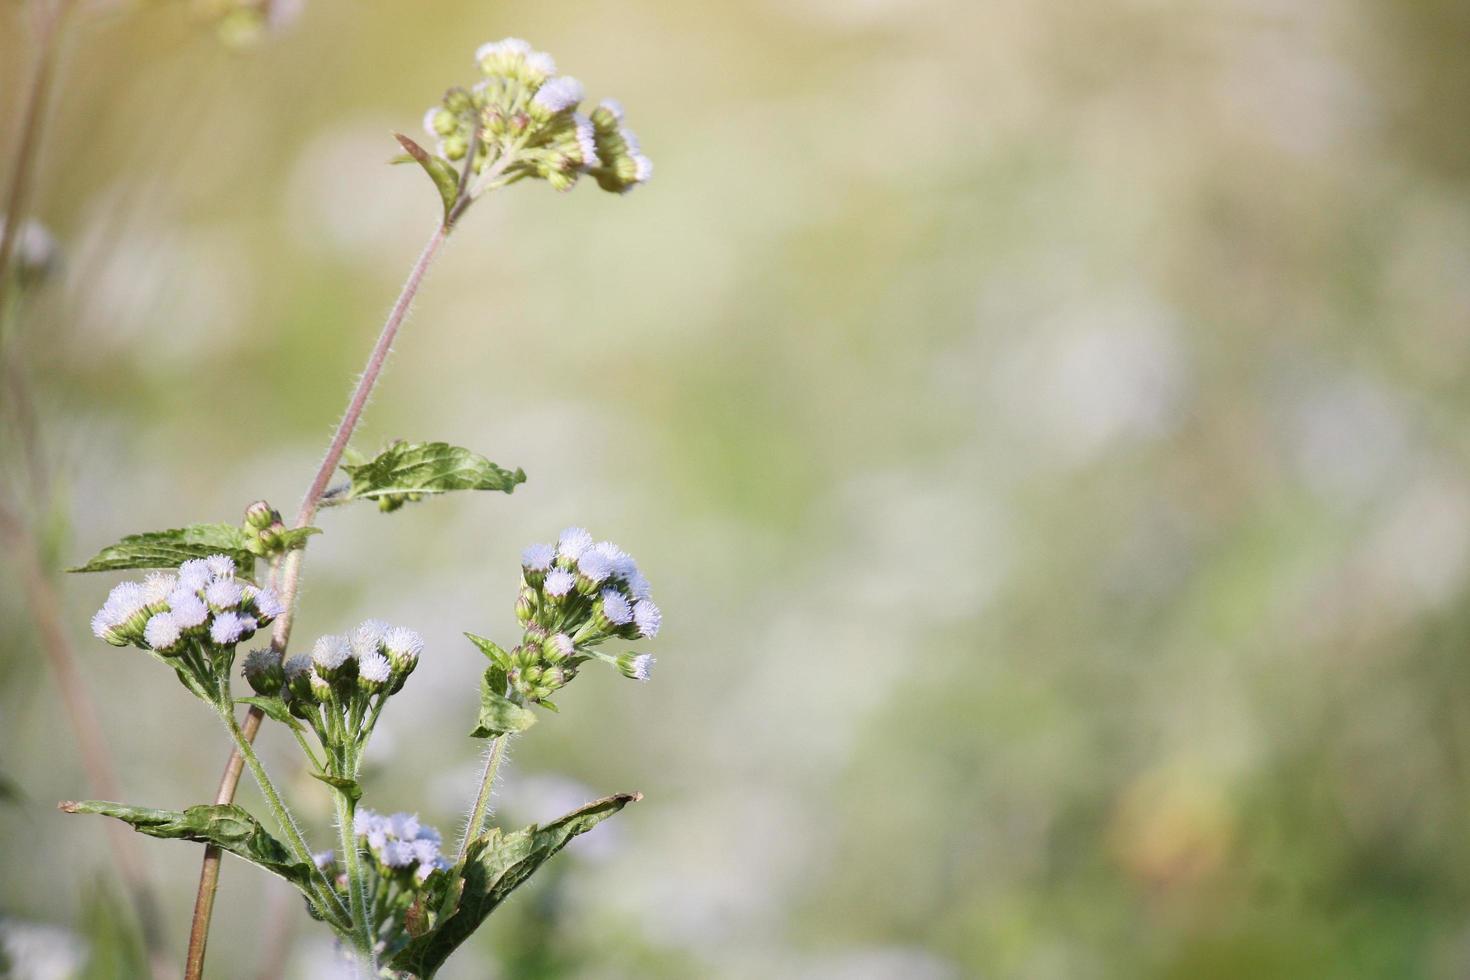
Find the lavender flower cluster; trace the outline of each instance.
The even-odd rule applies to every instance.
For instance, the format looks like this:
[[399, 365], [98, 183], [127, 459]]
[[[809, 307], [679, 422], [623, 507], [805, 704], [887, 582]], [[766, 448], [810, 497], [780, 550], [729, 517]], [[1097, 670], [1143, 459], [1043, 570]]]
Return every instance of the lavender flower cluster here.
[[533, 544], [522, 555], [522, 584], [515, 611], [525, 630], [523, 642], [512, 652], [506, 665], [510, 687], [525, 700], [540, 701], [572, 679], [580, 665], [593, 658], [612, 664], [631, 679], [648, 680], [654, 663], [652, 655], [629, 653], [613, 656], [594, 648], [610, 639], [654, 638], [661, 628], [661, 613], [651, 596], [651, 586], [633, 558], [611, 541], [598, 542], [582, 527], [565, 528], [556, 544]]
[[402, 812], [384, 816], [366, 808], [360, 808], [354, 813], [353, 826], [355, 835], [364, 842], [377, 863], [380, 875], [388, 876], [401, 875], [422, 883], [436, 871], [447, 870], [452, 865], [440, 852], [442, 837], [437, 829], [420, 823], [416, 815]]
[[237, 579], [235, 562], [226, 555], [220, 554], [184, 562], [174, 573], [152, 572], [142, 582], [126, 581], [116, 586], [90, 623], [95, 635], [116, 646], [137, 645], [169, 658], [184, 652], [192, 641], [214, 648], [231, 648], [285, 612], [274, 592]]
[[424, 129], [437, 140], [437, 154], [450, 161], [461, 161], [473, 150], [476, 155], [471, 165], [477, 174], [499, 158], [510, 156], [505, 172], [510, 179], [533, 177], [543, 179], [559, 190], [569, 190], [583, 173], [593, 177], [604, 190], [624, 193], [652, 178], [652, 165], [633, 132], [624, 125], [623, 109], [616, 101], [606, 100], [586, 116], [577, 110], [585, 95], [581, 82], [570, 76], [560, 76], [553, 58], [517, 37], [480, 45], [475, 59], [485, 78], [468, 90], [451, 88], [440, 105], [432, 106], [424, 116]]

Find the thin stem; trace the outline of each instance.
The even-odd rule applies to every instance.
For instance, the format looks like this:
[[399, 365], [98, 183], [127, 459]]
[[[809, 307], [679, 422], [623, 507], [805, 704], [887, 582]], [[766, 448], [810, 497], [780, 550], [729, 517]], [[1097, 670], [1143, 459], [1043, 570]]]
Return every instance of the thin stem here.
[[478, 795], [468, 818], [457, 854], [456, 862], [464, 862], [469, 845], [482, 831], [496, 776], [505, 753], [508, 736], [500, 735], [494, 740], [482, 778]]
[[[234, 720], [233, 713], [226, 704], [220, 713], [246, 764], [250, 769], [295, 859], [315, 869], [315, 865], [310, 848], [283, 802], [250, 743]], [[324, 914], [330, 914], [335, 904], [337, 911], [344, 912], [332, 886], [321, 871], [317, 870], [317, 889], [323, 892], [321, 906]]]
[[[451, 221], [436, 228], [422, 251], [389, 314], [326, 453], [297, 513], [295, 527], [307, 526], [314, 517], [391, 350], [391, 346], [432, 263], [447, 237]], [[217, 848], [207, 847], [197, 892], [186, 969], [186, 980], [201, 980], [204, 954], [218, 880], [220, 855]], [[278, 592], [285, 609], [273, 626], [272, 647], [283, 657], [288, 644], [295, 610], [304, 549], [289, 552], [280, 566]], [[242, 762], [239, 748], [228, 759], [216, 799], [218, 803], [231, 803], [238, 784]], [[248, 746], [258, 732], [264, 713], [252, 705], [239, 729], [243, 744]]]
[[[374, 941], [365, 898], [363, 873], [355, 830], [355, 803], [347, 793], [334, 789], [335, 804], [353, 924], [353, 932], [361, 954], [369, 963], [373, 963], [373, 953]], [[351, 778], [355, 775], [355, 760], [349, 758], [343, 771]]]

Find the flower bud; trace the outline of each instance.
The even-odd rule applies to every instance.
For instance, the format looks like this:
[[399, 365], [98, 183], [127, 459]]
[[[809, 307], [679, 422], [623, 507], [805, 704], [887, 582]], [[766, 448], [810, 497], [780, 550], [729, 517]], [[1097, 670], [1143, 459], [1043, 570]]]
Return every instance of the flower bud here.
[[273, 509], [266, 500], [257, 500], [248, 506], [245, 511], [245, 524], [258, 530], [263, 530], [273, 523], [281, 520], [280, 514]]
[[515, 607], [516, 618], [523, 625], [529, 623], [534, 617], [536, 592], [530, 586], [522, 586], [519, 592]]
[[334, 686], [321, 676], [314, 667], [308, 674], [309, 692], [310, 698], [318, 703], [326, 703], [332, 699]]
[[384, 652], [393, 672], [393, 680], [391, 690], [395, 692], [400, 689], [408, 676], [415, 669], [423, 647], [423, 640], [417, 632], [403, 627], [393, 627], [386, 632], [383, 639]]
[[541, 645], [542, 655], [549, 664], [557, 664], [572, 656], [575, 651], [575, 646], [571, 637], [564, 633], [556, 633], [546, 638]]
[[252, 651], [245, 658], [242, 670], [242, 674], [255, 692], [260, 695], [269, 697], [280, 693], [285, 681], [285, 676], [279, 655], [269, 647]]
[[313, 699], [311, 683], [312, 671], [312, 662], [310, 658], [304, 655], [298, 655], [287, 660], [283, 665], [285, 685], [295, 699], [302, 701], [309, 701]]

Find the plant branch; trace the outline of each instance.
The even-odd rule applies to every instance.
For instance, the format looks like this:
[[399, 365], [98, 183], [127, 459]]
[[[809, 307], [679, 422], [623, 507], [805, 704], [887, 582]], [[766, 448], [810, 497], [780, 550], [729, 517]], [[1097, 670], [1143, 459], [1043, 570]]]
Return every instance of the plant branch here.
[[[422, 251], [389, 314], [326, 453], [297, 513], [295, 527], [307, 526], [314, 517], [390, 352], [393, 342], [432, 263], [448, 236], [450, 222], [437, 227]], [[185, 980], [198, 980], [202, 975], [204, 954], [218, 882], [220, 855], [218, 848], [207, 846], [196, 897]], [[304, 548], [290, 551], [281, 563], [277, 590], [285, 609], [273, 626], [272, 648], [283, 657], [288, 645], [295, 611]], [[239, 747], [228, 759], [215, 802], [232, 802], [243, 763]], [[239, 729], [242, 744], [247, 746], [254, 740], [265, 714], [252, 705]]]
[[477, 797], [469, 815], [458, 849], [456, 859], [457, 863], [461, 863], [465, 860], [469, 844], [482, 832], [495, 780], [504, 756], [509, 738], [506, 734], [496, 737], [490, 750]]

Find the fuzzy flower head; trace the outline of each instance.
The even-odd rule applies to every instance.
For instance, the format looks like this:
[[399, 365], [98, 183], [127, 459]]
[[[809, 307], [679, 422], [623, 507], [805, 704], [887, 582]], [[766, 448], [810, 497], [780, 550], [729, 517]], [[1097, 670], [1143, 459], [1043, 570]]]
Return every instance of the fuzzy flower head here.
[[242, 667], [242, 674], [255, 692], [260, 695], [269, 697], [279, 693], [285, 682], [285, 674], [280, 656], [276, 651], [268, 648], [257, 649], [247, 654]]
[[556, 61], [521, 38], [508, 38], [483, 44], [474, 53], [481, 77], [473, 86], [450, 88], [440, 103], [424, 112], [423, 128], [435, 142], [435, 152], [456, 168], [467, 164], [475, 174], [492, 168], [506, 179], [540, 178], [559, 190], [569, 190], [583, 174], [594, 176], [605, 189], [623, 192], [646, 180], [651, 170], [631, 133], [623, 127], [620, 108], [610, 136], [601, 133], [595, 115], [578, 112], [587, 95], [581, 83], [571, 76], [558, 74]]
[[403, 881], [411, 880], [421, 882], [436, 870], [449, 867], [440, 854], [441, 836], [435, 828], [422, 825], [415, 814], [401, 813], [384, 815], [359, 807], [354, 816], [353, 834], [363, 839], [382, 870], [390, 874], [404, 873]]
[[95, 635], [117, 646], [136, 645], [164, 655], [183, 652], [186, 639], [218, 647], [230, 647], [254, 633], [260, 624], [282, 611], [279, 602], [267, 591], [236, 581], [236, 567], [233, 559], [221, 554], [183, 562], [175, 572], [150, 571], [142, 582], [130, 581], [117, 584], [91, 622]]

